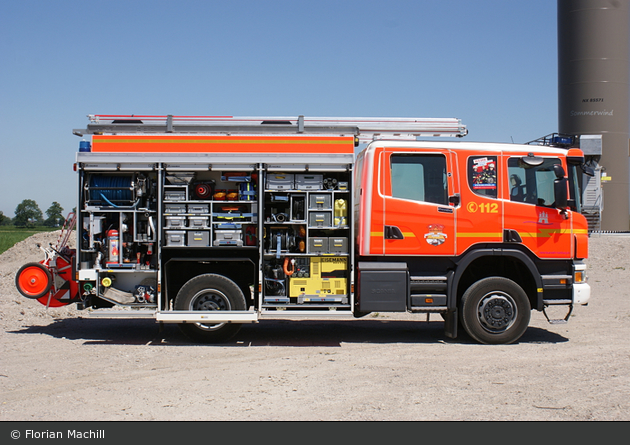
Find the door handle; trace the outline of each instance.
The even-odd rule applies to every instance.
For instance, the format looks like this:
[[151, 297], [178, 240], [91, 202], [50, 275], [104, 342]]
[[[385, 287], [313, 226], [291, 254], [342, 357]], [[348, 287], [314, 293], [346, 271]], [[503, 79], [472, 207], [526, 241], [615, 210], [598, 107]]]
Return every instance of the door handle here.
[[384, 237], [386, 239], [404, 239], [404, 237], [401, 231], [398, 227], [394, 226], [385, 226]]

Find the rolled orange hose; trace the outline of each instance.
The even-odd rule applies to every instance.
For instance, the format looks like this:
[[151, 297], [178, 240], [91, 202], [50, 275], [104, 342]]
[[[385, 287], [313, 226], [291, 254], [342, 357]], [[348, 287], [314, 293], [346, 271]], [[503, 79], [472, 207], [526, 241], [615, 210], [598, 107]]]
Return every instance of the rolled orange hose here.
[[[294, 268], [290, 261], [288, 257], [285, 257], [283, 268], [283, 270], [286, 276], [291, 276], [294, 272]], [[291, 264], [291, 270], [288, 269], [289, 264]]]

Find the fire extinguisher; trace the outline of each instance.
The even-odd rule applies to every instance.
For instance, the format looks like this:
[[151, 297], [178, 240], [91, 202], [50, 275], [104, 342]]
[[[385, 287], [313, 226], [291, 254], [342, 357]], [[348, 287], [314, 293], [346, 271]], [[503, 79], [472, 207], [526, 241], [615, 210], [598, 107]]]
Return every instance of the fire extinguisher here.
[[107, 265], [114, 264], [119, 264], [119, 234], [117, 230], [113, 229], [108, 231], [107, 230], [108, 250], [108, 256]]

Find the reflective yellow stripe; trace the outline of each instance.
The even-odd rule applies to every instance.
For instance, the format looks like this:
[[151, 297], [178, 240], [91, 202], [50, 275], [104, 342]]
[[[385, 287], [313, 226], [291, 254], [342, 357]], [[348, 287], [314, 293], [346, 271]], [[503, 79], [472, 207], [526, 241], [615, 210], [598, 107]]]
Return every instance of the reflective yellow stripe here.
[[553, 235], [564, 234], [572, 233], [570, 229], [539, 229], [539, 232], [519, 232], [520, 237], [537, 238], [549, 238]]

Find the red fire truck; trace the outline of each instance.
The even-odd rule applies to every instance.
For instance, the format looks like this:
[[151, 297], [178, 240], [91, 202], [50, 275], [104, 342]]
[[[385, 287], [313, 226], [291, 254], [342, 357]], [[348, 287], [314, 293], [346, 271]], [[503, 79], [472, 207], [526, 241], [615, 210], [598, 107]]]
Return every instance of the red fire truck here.
[[[584, 259], [589, 255], [587, 222], [580, 212], [579, 170], [585, 158], [578, 148], [509, 144], [471, 143], [456, 140], [468, 132], [459, 119], [151, 116], [91, 115], [87, 128], [73, 131], [82, 139], [76, 158], [78, 204], [76, 214], [69, 215], [57, 245], [47, 248], [44, 261], [24, 265], [15, 276], [19, 293], [52, 308], [72, 303], [98, 317], [150, 317], [161, 323], [177, 323], [193, 340], [205, 342], [226, 341], [237, 333], [242, 324], [269, 319], [329, 318], [354, 319], [376, 311], [442, 315], [446, 337], [455, 338], [461, 328], [478, 342], [506, 344], [518, 340], [527, 329], [532, 309], [544, 312], [550, 322], [566, 322], [575, 304], [587, 304], [590, 294]], [[566, 317], [550, 319], [546, 308], [564, 305]], [[76, 248], [68, 247], [69, 234], [76, 233]], [[452, 139], [431, 140], [435, 135]]]

